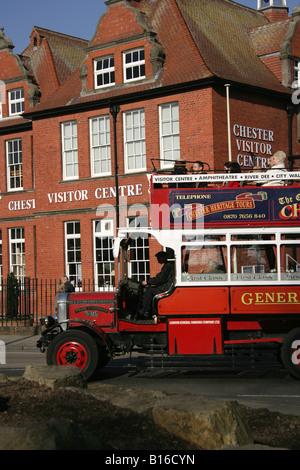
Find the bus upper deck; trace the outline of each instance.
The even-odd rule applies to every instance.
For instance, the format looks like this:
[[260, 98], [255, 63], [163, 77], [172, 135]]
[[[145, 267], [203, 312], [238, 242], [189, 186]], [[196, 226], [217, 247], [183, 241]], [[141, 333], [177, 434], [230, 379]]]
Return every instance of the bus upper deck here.
[[[262, 227], [299, 226], [300, 220], [300, 172], [282, 172], [278, 175], [271, 175], [263, 174], [267, 183], [279, 178], [284, 179], [285, 184], [281, 186], [275, 186], [253, 185], [255, 181], [262, 177], [262, 173], [179, 175], [166, 175], [152, 174], [151, 179], [151, 227], [163, 229], [180, 228], [197, 228], [201, 229], [235, 227]], [[226, 183], [236, 182], [238, 187], [226, 187]], [[196, 186], [200, 183], [200, 187]]]
[[[247, 285], [254, 283], [261, 285], [280, 284], [300, 284], [300, 172], [287, 172], [279, 175], [287, 182], [282, 186], [256, 186], [248, 183], [261, 177], [260, 173], [245, 174], [191, 175], [164, 175], [152, 174], [151, 179], [151, 231], [161, 245], [172, 249], [176, 260], [176, 285], [188, 286]], [[224, 181], [239, 181], [238, 187], [230, 188], [223, 185]], [[195, 187], [198, 182], [205, 183], [206, 187]]]

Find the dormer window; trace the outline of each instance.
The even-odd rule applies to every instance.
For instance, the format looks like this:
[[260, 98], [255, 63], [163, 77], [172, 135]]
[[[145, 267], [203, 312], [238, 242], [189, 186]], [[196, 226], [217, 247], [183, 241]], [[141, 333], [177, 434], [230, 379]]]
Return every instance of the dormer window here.
[[293, 88], [297, 88], [296, 89], [300, 88], [300, 59], [294, 59], [294, 69], [293, 84]]
[[9, 115], [12, 116], [22, 114], [24, 111], [25, 102], [24, 99], [24, 91], [23, 87], [18, 89], [12, 90], [8, 92], [9, 100]]
[[98, 58], [94, 62], [95, 89], [108, 86], [115, 84], [115, 75], [114, 56], [105, 56], [107, 57]]
[[145, 59], [144, 48], [135, 49], [128, 51], [124, 52], [123, 56], [124, 76], [124, 82], [134, 81], [145, 77]]

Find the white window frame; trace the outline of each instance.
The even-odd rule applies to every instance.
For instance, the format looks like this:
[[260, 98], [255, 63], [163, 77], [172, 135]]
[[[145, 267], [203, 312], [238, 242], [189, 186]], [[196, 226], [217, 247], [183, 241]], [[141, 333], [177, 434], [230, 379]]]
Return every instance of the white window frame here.
[[8, 91], [9, 103], [9, 114], [10, 116], [14, 116], [19, 115], [23, 113], [25, 109], [24, 88], [16, 88], [18, 89], [10, 90]]
[[[114, 58], [113, 54], [108, 56], [101, 57], [94, 60], [94, 71], [95, 89], [97, 89], [115, 85], [115, 71]], [[102, 80], [102, 84], [98, 84], [98, 79]], [[99, 65], [101, 68], [97, 69]]]
[[124, 112], [123, 115], [124, 141], [125, 169], [126, 174], [135, 172], [146, 171], [147, 167], [146, 160], [146, 146], [145, 123], [145, 110], [142, 108]]
[[[123, 62], [124, 82], [130, 82], [142, 79], [146, 77], [145, 73], [145, 54], [144, 47], [137, 48], [126, 51], [123, 52]], [[130, 77], [127, 76], [130, 75]]]
[[13, 272], [16, 278], [20, 280], [24, 279], [25, 275], [25, 231], [24, 227], [15, 227], [9, 229], [9, 252], [10, 272]]
[[168, 168], [173, 167], [175, 160], [180, 159], [180, 137], [179, 114], [179, 106], [178, 102], [173, 102], [160, 105], [159, 108], [160, 141], [160, 148], [161, 168]]
[[99, 117], [90, 118], [90, 145], [91, 167], [91, 176], [95, 177], [111, 175], [111, 154], [110, 131], [110, 120], [109, 115], [97, 116]]
[[[65, 257], [66, 273], [68, 277], [75, 287], [81, 287], [82, 283], [81, 246], [81, 232], [80, 221], [76, 220], [65, 222]], [[74, 255], [74, 259], [72, 262], [69, 257], [69, 253]], [[75, 273], [72, 271], [71, 266], [75, 266]], [[72, 230], [71, 232], [68, 230], [69, 226]], [[79, 252], [79, 260], [76, 258]], [[77, 242], [79, 243], [79, 248], [76, 243]], [[79, 233], [77, 229], [79, 225]], [[73, 242], [73, 246], [69, 245]]]
[[[115, 284], [115, 266], [113, 254], [114, 228], [113, 220], [106, 218], [93, 221], [93, 241], [94, 263], [94, 269], [95, 289], [102, 291], [113, 291]], [[103, 276], [103, 282], [99, 282], [100, 276]], [[99, 243], [97, 248], [97, 238]]]
[[[22, 151], [22, 140], [21, 138], [6, 140], [6, 153], [7, 175], [7, 191], [19, 191], [23, 190], [23, 174]], [[11, 149], [9, 148], [11, 145]], [[12, 174], [15, 173], [15, 175]]]
[[[77, 121], [68, 121], [61, 124], [62, 140], [62, 144], [63, 176], [63, 180], [73, 180], [79, 178], [78, 165], [78, 150], [77, 127]], [[69, 169], [71, 170], [69, 174]]]
[[264, 5], [263, 2], [263, 0], [258, 0], [258, 10], [259, 10], [263, 8], [267, 8], [275, 6], [281, 6], [286, 7], [286, 0], [279, 0], [278, 4], [276, 1], [277, 0], [267, 0], [265, 1], [269, 1], [268, 5]]
[[[134, 280], [139, 282], [147, 279], [150, 275], [150, 266], [149, 243], [149, 236], [147, 232], [141, 233], [141, 235], [133, 238], [129, 248], [130, 252], [130, 261], [128, 264], [128, 276]], [[148, 215], [141, 215], [139, 216], [133, 216], [126, 219], [127, 224], [127, 228], [133, 227], [132, 228], [133, 233], [137, 227], [148, 227]]]

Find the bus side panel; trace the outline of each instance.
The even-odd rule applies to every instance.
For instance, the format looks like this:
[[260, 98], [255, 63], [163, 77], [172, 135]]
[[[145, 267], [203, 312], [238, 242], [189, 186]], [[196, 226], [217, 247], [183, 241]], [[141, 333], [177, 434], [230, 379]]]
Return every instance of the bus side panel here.
[[231, 289], [231, 308], [233, 314], [253, 314], [257, 313], [272, 314], [300, 314], [300, 286], [272, 286], [253, 286], [235, 287]]
[[182, 355], [213, 354], [223, 354], [222, 341], [222, 337], [221, 318], [200, 318], [183, 318], [169, 319], [168, 324], [168, 335], [169, 355], [175, 355], [177, 354]]
[[69, 320], [87, 320], [92, 322], [101, 327], [113, 327], [116, 322], [115, 314], [116, 310], [116, 305], [115, 294], [112, 292], [100, 292], [96, 293], [78, 293], [70, 294], [68, 302], [69, 316]]
[[200, 315], [215, 314], [217, 315], [229, 313], [229, 288], [223, 287], [199, 287], [177, 287], [173, 293], [167, 297], [161, 298], [158, 302], [158, 315]]

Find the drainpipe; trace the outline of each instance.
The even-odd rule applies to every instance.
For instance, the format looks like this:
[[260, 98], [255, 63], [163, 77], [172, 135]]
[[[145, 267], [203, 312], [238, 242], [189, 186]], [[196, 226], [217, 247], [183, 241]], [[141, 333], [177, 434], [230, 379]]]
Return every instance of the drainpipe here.
[[117, 132], [116, 128], [117, 116], [120, 110], [120, 109], [119, 105], [115, 104], [110, 106], [110, 112], [113, 118], [113, 122], [114, 142], [114, 155], [115, 175], [116, 197], [116, 235], [118, 235], [119, 223], [119, 192], [118, 175], [118, 171], [117, 150]]
[[[110, 112], [113, 118], [113, 122], [114, 144], [114, 156], [115, 176], [116, 198], [116, 236], [118, 236], [119, 222], [119, 193], [118, 172], [117, 149], [117, 131], [116, 126], [117, 120], [117, 116], [120, 110], [119, 105], [115, 104], [110, 106]], [[120, 264], [120, 253], [119, 251], [117, 262], [117, 282], [119, 286], [121, 273]]]
[[289, 148], [288, 163], [288, 167], [289, 171], [292, 171], [293, 169], [293, 163], [294, 157], [293, 159], [292, 142], [292, 132], [293, 112], [293, 105], [292, 103], [288, 103], [286, 109], [287, 109], [288, 125], [288, 142]]
[[230, 84], [225, 84], [226, 92], [227, 113], [227, 124], [228, 142], [228, 160], [231, 161], [232, 161], [231, 147], [231, 133], [230, 114], [229, 95], [229, 90]]

